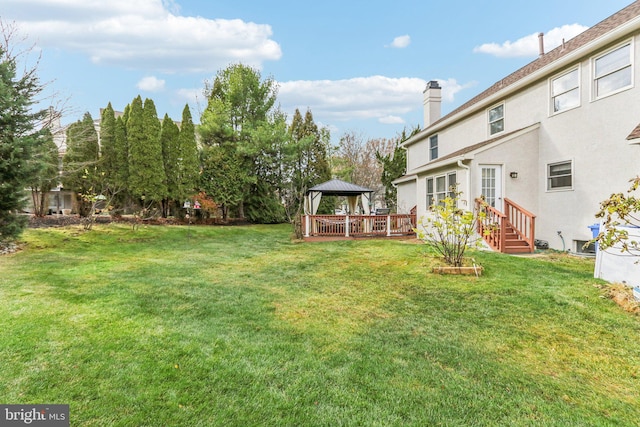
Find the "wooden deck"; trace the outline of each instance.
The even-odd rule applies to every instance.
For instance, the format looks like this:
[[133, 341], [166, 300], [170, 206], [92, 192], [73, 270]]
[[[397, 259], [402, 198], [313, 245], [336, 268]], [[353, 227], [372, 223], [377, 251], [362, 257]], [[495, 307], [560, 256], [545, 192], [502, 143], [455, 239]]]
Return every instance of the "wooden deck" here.
[[303, 215], [303, 227], [305, 240], [317, 240], [359, 238], [393, 238], [415, 236], [416, 220], [416, 214], [393, 214], [389, 215]]

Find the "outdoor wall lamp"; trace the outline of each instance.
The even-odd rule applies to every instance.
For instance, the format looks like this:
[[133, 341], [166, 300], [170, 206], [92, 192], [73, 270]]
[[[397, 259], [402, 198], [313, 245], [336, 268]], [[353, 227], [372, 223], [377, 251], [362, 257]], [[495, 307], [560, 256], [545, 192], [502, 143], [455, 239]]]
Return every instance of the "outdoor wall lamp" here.
[[518, 173], [514, 171], [515, 172], [510, 172], [510, 174], [509, 174], [511, 178], [515, 178], [514, 179], [518, 177]]

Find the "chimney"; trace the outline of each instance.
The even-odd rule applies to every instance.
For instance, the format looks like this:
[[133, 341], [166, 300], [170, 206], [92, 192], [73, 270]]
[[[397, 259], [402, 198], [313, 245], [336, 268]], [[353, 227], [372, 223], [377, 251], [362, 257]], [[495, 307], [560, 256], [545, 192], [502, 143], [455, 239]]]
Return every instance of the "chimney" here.
[[424, 128], [428, 127], [441, 117], [441, 88], [437, 81], [433, 80], [428, 82], [427, 86], [423, 93], [424, 117]]
[[539, 55], [540, 57], [544, 56], [545, 52], [544, 51], [544, 33], [540, 32], [538, 35], [539, 45]]

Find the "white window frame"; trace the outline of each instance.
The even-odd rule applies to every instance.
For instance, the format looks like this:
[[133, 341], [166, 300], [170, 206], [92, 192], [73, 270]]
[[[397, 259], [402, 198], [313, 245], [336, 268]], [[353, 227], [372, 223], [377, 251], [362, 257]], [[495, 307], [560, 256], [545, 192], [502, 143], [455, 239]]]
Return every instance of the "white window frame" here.
[[[595, 100], [601, 99], [613, 95], [631, 88], [634, 86], [634, 47], [633, 40], [628, 40], [622, 43], [621, 43], [601, 54], [592, 58], [591, 64], [592, 80], [592, 99]], [[598, 76], [596, 74], [596, 67], [597, 61], [626, 46], [629, 46], [629, 62], [625, 65]], [[630, 69], [630, 84], [614, 89], [609, 92], [602, 94], [598, 94], [598, 80], [622, 71], [626, 69]]]
[[[574, 162], [571, 158], [571, 160], [566, 160], [555, 162], [547, 163], [546, 168], [546, 186], [547, 192], [566, 191], [570, 191], [574, 189], [575, 175]], [[561, 175], [557, 175], [551, 176], [551, 168], [554, 166], [563, 165], [568, 163], [570, 166], [569, 173]], [[552, 180], [555, 178], [565, 177], [568, 176], [571, 178], [571, 186], [562, 186], [552, 187]]]
[[[438, 135], [436, 134], [429, 137], [429, 159], [430, 161], [434, 160], [438, 158]], [[433, 151], [435, 148], [435, 156], [433, 155]], [[435, 141], [435, 146], [433, 145], [433, 141]]]
[[[432, 176], [426, 177], [426, 205], [427, 209], [436, 201], [438, 204], [448, 196], [454, 198], [456, 193], [450, 188], [457, 185], [457, 172], [456, 170]], [[439, 179], [444, 179], [444, 189], [438, 189], [437, 183]], [[431, 182], [431, 193], [429, 187], [429, 182]]]
[[[505, 131], [505, 120], [506, 110], [505, 103], [503, 102], [487, 109], [487, 115], [488, 133], [490, 136], [497, 135]], [[491, 112], [496, 109], [502, 107], [502, 115], [499, 119], [491, 120]], [[496, 132], [492, 132], [492, 124], [499, 122], [500, 120], [502, 123], [502, 129]]]
[[[579, 67], [575, 67], [561, 74], [551, 78], [549, 81], [550, 105], [550, 115], [559, 114], [580, 107], [582, 103], [581, 88], [581, 75]], [[566, 90], [560, 91], [557, 93], [554, 92], [554, 82], [573, 73], [577, 73], [577, 81], [576, 86], [573, 86]], [[578, 95], [577, 104], [569, 107], [556, 109], [556, 99], [573, 91], [577, 90]]]

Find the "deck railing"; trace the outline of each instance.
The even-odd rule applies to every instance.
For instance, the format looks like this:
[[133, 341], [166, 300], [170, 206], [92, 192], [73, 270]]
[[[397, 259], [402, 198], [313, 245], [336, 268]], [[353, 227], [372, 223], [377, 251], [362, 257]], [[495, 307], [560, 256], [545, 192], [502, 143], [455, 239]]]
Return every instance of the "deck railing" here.
[[415, 234], [416, 220], [416, 214], [391, 214], [389, 215], [308, 215], [303, 216], [303, 229], [306, 237], [357, 237], [374, 236], [386, 237]]

